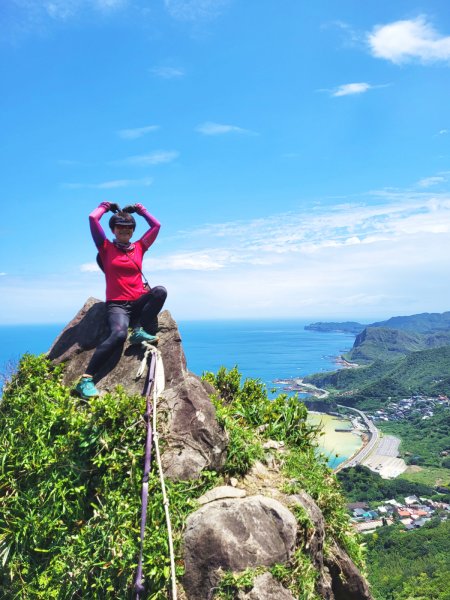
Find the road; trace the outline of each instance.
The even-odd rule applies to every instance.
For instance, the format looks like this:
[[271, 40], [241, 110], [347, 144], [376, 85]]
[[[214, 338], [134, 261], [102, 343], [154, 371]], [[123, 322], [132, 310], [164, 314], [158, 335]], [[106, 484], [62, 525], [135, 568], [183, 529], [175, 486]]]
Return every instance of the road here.
[[361, 411], [354, 408], [337, 405], [357, 413], [363, 420], [366, 426], [369, 437], [368, 443], [354, 456], [340, 464], [334, 471], [338, 472], [344, 468], [351, 467], [361, 464], [378, 473], [384, 478], [395, 478], [406, 470], [407, 466], [404, 460], [398, 457], [398, 452], [400, 443], [400, 439], [388, 435], [381, 437], [380, 433], [372, 421]]
[[380, 433], [373, 423], [362, 411], [348, 406], [338, 405], [341, 408], [345, 408], [358, 414], [363, 420], [366, 425], [369, 438], [368, 442], [357, 454], [343, 462], [335, 469], [335, 473], [346, 467], [352, 467], [363, 462], [366, 457], [373, 451], [380, 439]]

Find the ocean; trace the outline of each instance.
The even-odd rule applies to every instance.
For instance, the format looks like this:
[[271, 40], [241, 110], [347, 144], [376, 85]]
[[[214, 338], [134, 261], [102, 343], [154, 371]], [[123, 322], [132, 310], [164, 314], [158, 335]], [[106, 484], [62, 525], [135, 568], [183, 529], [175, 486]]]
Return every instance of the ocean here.
[[[319, 371], [336, 369], [335, 357], [352, 347], [354, 336], [336, 332], [326, 333], [304, 330], [309, 321], [289, 320], [216, 320], [214, 321], [182, 321], [178, 323], [189, 369], [200, 376], [205, 371], [216, 371], [222, 365], [228, 368], [238, 365], [244, 377], [259, 378], [271, 388], [273, 380], [299, 377]], [[3, 373], [8, 363], [17, 363], [21, 355], [27, 352], [35, 354], [46, 353], [65, 324], [49, 324], [47, 325], [16, 325], [0, 326], [0, 368]]]
[[261, 379], [269, 388], [278, 387], [273, 382], [278, 379], [297, 378], [319, 371], [334, 370], [338, 367], [335, 360], [338, 355], [350, 349], [353, 344], [354, 336], [342, 333], [322, 333], [303, 329], [310, 321], [288, 320], [226, 320], [222, 321], [180, 321], [179, 327], [187, 359], [188, 368], [195, 373], [201, 375], [203, 371], [217, 371], [220, 366], [231, 368], [237, 364], [243, 376]]
[[[222, 365], [229, 369], [237, 365], [243, 377], [258, 378], [266, 384], [269, 390], [281, 391], [283, 386], [273, 383], [278, 379], [299, 378], [318, 371], [335, 370], [338, 366], [335, 361], [337, 356], [351, 348], [354, 340], [354, 335], [335, 332], [322, 333], [303, 329], [310, 322], [299, 320], [216, 320], [212, 321], [179, 321], [178, 324], [189, 370], [199, 375], [206, 371], [216, 372]], [[7, 373], [25, 352], [40, 354], [48, 350], [64, 326], [63, 324], [19, 325], [0, 326], [0, 373]], [[347, 457], [339, 449], [341, 445], [331, 434], [327, 436], [328, 446], [324, 445], [324, 450], [333, 454], [330, 464], [335, 466]], [[345, 438], [353, 434], [341, 433], [342, 447], [347, 447], [348, 440], [344, 443]], [[337, 451], [339, 457], [333, 456]]]

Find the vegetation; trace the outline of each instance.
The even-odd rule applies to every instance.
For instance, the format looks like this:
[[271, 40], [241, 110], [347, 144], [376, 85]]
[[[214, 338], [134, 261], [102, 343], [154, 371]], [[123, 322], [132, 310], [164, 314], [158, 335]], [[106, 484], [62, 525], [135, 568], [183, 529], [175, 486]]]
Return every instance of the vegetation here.
[[[22, 359], [18, 371], [6, 388], [0, 410], [0, 446], [3, 450], [0, 472], [0, 585], [4, 598], [67, 600], [79, 598], [120, 599], [131, 598], [139, 544], [140, 493], [145, 425], [143, 420], [144, 400], [138, 396], [129, 396], [121, 389], [86, 403], [70, 396], [69, 389], [61, 385], [62, 367], [52, 367], [45, 358], [27, 355]], [[306, 408], [297, 400], [283, 395], [270, 402], [262, 382], [247, 380], [242, 384], [237, 368], [227, 372], [222, 368], [217, 375], [205, 375], [221, 392], [214, 399], [219, 419], [229, 431], [230, 443], [225, 471], [229, 475], [244, 474], [257, 459], [266, 459], [262, 443], [269, 437], [286, 442], [285, 473], [291, 493], [305, 488], [323, 510], [327, 524], [327, 539], [339, 540], [361, 566], [362, 551], [350, 527], [340, 489], [325, 462], [316, 457], [316, 429], [306, 423]], [[167, 535], [161, 494], [156, 473], [152, 472], [149, 484], [149, 512], [151, 525], [147, 529], [144, 547], [144, 571], [147, 578], [147, 599], [158, 600], [167, 597], [169, 566]], [[196, 509], [198, 496], [224, 481], [216, 472], [205, 472], [199, 481], [168, 483], [178, 577], [183, 573], [181, 545], [183, 527], [189, 513]], [[273, 573], [302, 600], [314, 600], [315, 572], [304, 548], [299, 546], [290, 565], [273, 567]]]
[[450, 600], [450, 589], [448, 584], [450, 576], [450, 554], [448, 550], [448, 542], [450, 534], [450, 521], [431, 520], [429, 524], [417, 530], [406, 532], [397, 526], [385, 527], [377, 530], [377, 532], [367, 537], [368, 555], [368, 572], [375, 600]]
[[449, 468], [450, 464], [446, 452], [450, 450], [450, 411], [442, 407], [437, 407], [433, 416], [425, 420], [419, 415], [414, 415], [406, 421], [398, 422], [386, 422], [380, 425], [383, 432], [395, 435], [401, 438], [402, 442], [400, 450], [407, 464]]
[[450, 471], [446, 468], [424, 467], [420, 467], [409, 467], [407, 471], [400, 475], [400, 478], [416, 483], [422, 483], [432, 487], [444, 485], [445, 486], [450, 487]]
[[348, 321], [346, 322], [318, 322], [305, 326], [305, 330], [312, 330], [322, 332], [342, 332], [354, 334], [356, 335], [365, 329], [366, 325], [356, 322], [352, 322]]
[[434, 333], [442, 331], [450, 331], [450, 311], [442, 313], [424, 313], [407, 316], [397, 316], [381, 322], [376, 322], [369, 325], [364, 325], [357, 322], [319, 322], [313, 323], [305, 327], [305, 329], [320, 331], [344, 331], [357, 334], [366, 328], [386, 328], [407, 331], [412, 331], [418, 333]]
[[450, 394], [450, 346], [410, 353], [412, 354], [387, 363], [378, 359], [370, 366], [351, 369], [343, 369], [333, 372], [315, 374], [305, 378], [305, 382], [330, 389], [339, 403], [364, 409], [378, 408], [389, 401], [408, 397], [414, 394], [436, 395], [443, 394]]
[[[229, 474], [241, 473], [242, 463], [249, 465], [255, 457], [255, 432], [259, 431], [260, 437], [284, 441], [286, 445], [286, 452], [283, 459], [283, 472], [287, 482], [284, 491], [292, 495], [305, 489], [314, 499], [324, 515], [326, 523], [326, 545], [334, 539], [344, 547], [357, 565], [364, 570], [363, 550], [349, 522], [345, 501], [338, 482], [327, 466], [325, 457], [317, 457], [317, 436], [321, 429], [307, 423], [307, 409], [296, 397], [289, 397], [283, 394], [272, 400], [268, 399], [264, 384], [247, 378], [241, 386], [241, 376], [236, 367], [230, 371], [221, 368], [217, 374], [207, 373], [203, 376], [219, 391], [220, 396], [213, 397], [219, 418], [233, 437], [244, 441], [239, 451], [239, 462], [234, 455], [229, 455], [225, 469]], [[273, 570], [274, 576], [278, 575], [283, 584], [290, 589], [295, 597], [301, 600], [312, 600], [316, 597], [306, 590], [312, 589], [311, 578], [315, 581], [316, 573], [312, 573], [309, 559], [301, 546], [290, 565]], [[246, 446], [251, 431], [253, 442]]]
[[361, 465], [355, 467], [344, 469], [337, 474], [337, 478], [340, 483], [349, 502], [362, 502], [381, 501], [394, 498], [403, 503], [405, 496], [413, 495], [430, 497], [436, 493], [432, 487], [419, 483], [410, 482], [404, 479], [382, 479], [380, 475]]
[[[103, 598], [129, 598], [136, 565], [139, 533], [140, 492], [145, 425], [141, 416], [144, 410], [143, 398], [136, 396], [127, 396], [123, 390], [93, 400], [87, 404], [71, 397], [68, 389], [60, 384], [61, 367], [53, 368], [43, 357], [25, 356], [16, 375], [5, 391], [0, 410], [1, 425], [0, 446], [3, 450], [0, 477], [0, 585], [5, 598]], [[149, 486], [151, 524], [145, 538], [145, 572], [149, 581], [149, 598], [164, 599], [169, 573], [168, 547], [161, 492], [157, 475], [152, 473]], [[196, 507], [195, 499], [214, 484], [214, 476], [206, 473], [202, 480], [192, 483], [168, 483], [178, 560], [178, 570], [181, 574], [180, 552], [181, 530], [186, 516]]]
[[435, 333], [427, 334], [423, 334], [412, 331], [405, 331], [397, 329], [391, 329], [384, 327], [369, 327], [356, 337], [353, 348], [343, 356], [348, 360], [356, 362], [360, 364], [366, 364], [378, 360], [388, 361], [397, 359], [401, 356], [422, 350], [450, 345], [450, 331], [442, 331]]
[[396, 329], [414, 331], [420, 333], [434, 333], [440, 331], [450, 331], [450, 311], [442, 313], [422, 313], [409, 316], [401, 316], [393, 317], [385, 321], [371, 324], [372, 327], [386, 327]]

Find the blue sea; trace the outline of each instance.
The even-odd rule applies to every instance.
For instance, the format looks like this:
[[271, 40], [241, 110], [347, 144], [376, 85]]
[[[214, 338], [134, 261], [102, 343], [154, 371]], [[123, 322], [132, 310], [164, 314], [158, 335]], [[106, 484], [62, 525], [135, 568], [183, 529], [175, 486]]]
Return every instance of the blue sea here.
[[201, 375], [203, 371], [217, 371], [221, 365], [230, 368], [237, 365], [243, 376], [261, 379], [270, 389], [277, 387], [273, 382], [278, 379], [287, 379], [303, 377], [314, 372], [338, 369], [335, 360], [338, 355], [350, 349], [353, 344], [354, 336], [341, 333], [321, 333], [303, 329], [311, 321], [287, 320], [223, 320], [225, 321], [180, 322], [179, 327], [187, 359], [188, 368], [195, 373]]
[[[189, 369], [200, 376], [205, 371], [216, 372], [222, 365], [228, 368], [238, 365], [243, 377], [259, 378], [266, 383], [269, 389], [276, 387], [273, 383], [276, 379], [296, 378], [305, 376], [314, 372], [336, 369], [335, 357], [352, 347], [354, 336], [342, 333], [324, 333], [304, 330], [309, 321], [291, 320], [216, 320], [214, 321], [182, 321], [178, 323]], [[65, 324], [49, 324], [47, 325], [18, 325], [0, 326], [0, 372], [4, 373], [13, 365], [17, 363], [21, 355], [27, 352], [35, 354], [46, 352], [63, 328]]]

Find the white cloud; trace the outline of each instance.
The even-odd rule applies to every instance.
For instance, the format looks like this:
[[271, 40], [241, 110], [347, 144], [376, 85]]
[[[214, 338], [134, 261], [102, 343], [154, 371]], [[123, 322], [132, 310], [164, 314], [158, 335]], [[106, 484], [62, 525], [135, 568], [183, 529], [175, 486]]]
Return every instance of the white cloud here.
[[370, 84], [363, 82], [355, 83], [344, 84], [335, 89], [331, 94], [332, 96], [337, 97], [356, 94], [360, 94], [365, 92], [372, 88]]
[[96, 262], [93, 262], [89, 263], [85, 263], [80, 266], [80, 271], [89, 273], [94, 272], [102, 272]]
[[450, 36], [444, 36], [437, 32], [432, 24], [428, 22], [425, 16], [420, 16], [415, 19], [398, 21], [385, 25], [378, 25], [366, 36], [372, 55], [379, 58], [383, 58], [397, 64], [415, 60], [425, 62], [448, 61], [450, 57]]
[[152, 185], [153, 179], [148, 177], [147, 178], [137, 179], [122, 179], [107, 181], [99, 183], [67, 183], [62, 185], [67, 189], [112, 189], [129, 187], [146, 186]]
[[158, 130], [159, 126], [155, 125], [146, 126], [137, 128], [119, 130], [118, 133], [119, 136], [124, 139], [136, 139], [141, 137], [148, 133]]
[[442, 129], [439, 131], [439, 135], [445, 135], [449, 133], [449, 130], [447, 129]]
[[378, 201], [374, 202], [375, 193], [371, 193], [371, 202], [367, 204], [362, 203], [345, 204], [331, 208], [314, 207], [306, 211], [274, 215], [265, 219], [250, 221], [241, 221], [205, 226], [196, 230], [182, 233], [187, 244], [202, 241], [210, 254], [212, 246], [227, 251], [227, 262], [235, 263], [251, 264], [255, 258], [262, 259], [277, 256], [282, 260], [288, 260], [288, 255], [311, 254], [344, 247], [377, 245], [386, 242], [397, 243], [402, 236], [422, 234], [450, 232], [450, 196], [443, 195], [431, 197], [426, 193], [385, 192], [377, 193]]
[[344, 84], [336, 88], [331, 90], [326, 89], [318, 91], [322, 91], [329, 92], [332, 97], [338, 97], [350, 95], [361, 94], [366, 92], [370, 90], [381, 88], [388, 87], [389, 84], [381, 84], [373, 85], [366, 82], [353, 82], [355, 83]]
[[16, 7], [23, 11], [32, 19], [36, 19], [48, 17], [54, 20], [66, 20], [75, 16], [84, 10], [92, 9], [103, 12], [109, 12], [117, 10], [127, 5], [127, 0], [12, 0]]
[[5, 272], [0, 272], [0, 276], [5, 276], [8, 274]]
[[116, 162], [116, 164], [124, 164], [138, 166], [150, 166], [172, 162], [174, 160], [179, 156], [179, 151], [169, 151], [159, 150], [149, 154], [132, 156]]
[[196, 252], [185, 252], [177, 253], [156, 259], [147, 259], [144, 264], [144, 267], [152, 271], [183, 271], [187, 270], [198, 271], [214, 271], [222, 269], [226, 264], [230, 264], [233, 260], [232, 255], [227, 251], [213, 249]]
[[211, 122], [206, 122], [197, 126], [196, 131], [197, 131], [205, 135], [220, 135], [230, 133], [253, 133], [248, 130], [234, 125], [222, 124]]
[[433, 186], [446, 181], [446, 178], [442, 176], [434, 176], [425, 178], [419, 180], [418, 184], [420, 187], [424, 187], [424, 188]]
[[230, 0], [164, 0], [165, 7], [170, 15], [174, 18], [180, 20], [187, 21], [208, 20], [219, 16], [227, 5], [228, 5]]
[[160, 66], [156, 67], [150, 68], [150, 72], [155, 75], [164, 79], [174, 79], [183, 77], [185, 74], [184, 70], [180, 68], [167, 66]]
[[[357, 201], [347, 201], [339, 205], [313, 204], [288, 213], [272, 214], [258, 219], [209, 224], [171, 238], [159, 239], [146, 256], [144, 271], [152, 285], [165, 285], [169, 291], [167, 306], [176, 319], [200, 318], [315, 317], [322, 320], [336, 316], [357, 319], [447, 310], [450, 293], [450, 194], [432, 194], [428, 191], [381, 190], [365, 194]], [[4, 320], [20, 322], [25, 314], [30, 322], [47, 321], [70, 320], [89, 295], [104, 298], [104, 281], [94, 261], [79, 266], [69, 279], [63, 271], [50, 277], [37, 276], [11, 283], [11, 277], [0, 277], [0, 314]], [[35, 291], [31, 297], [28, 292], [31, 287]]]

